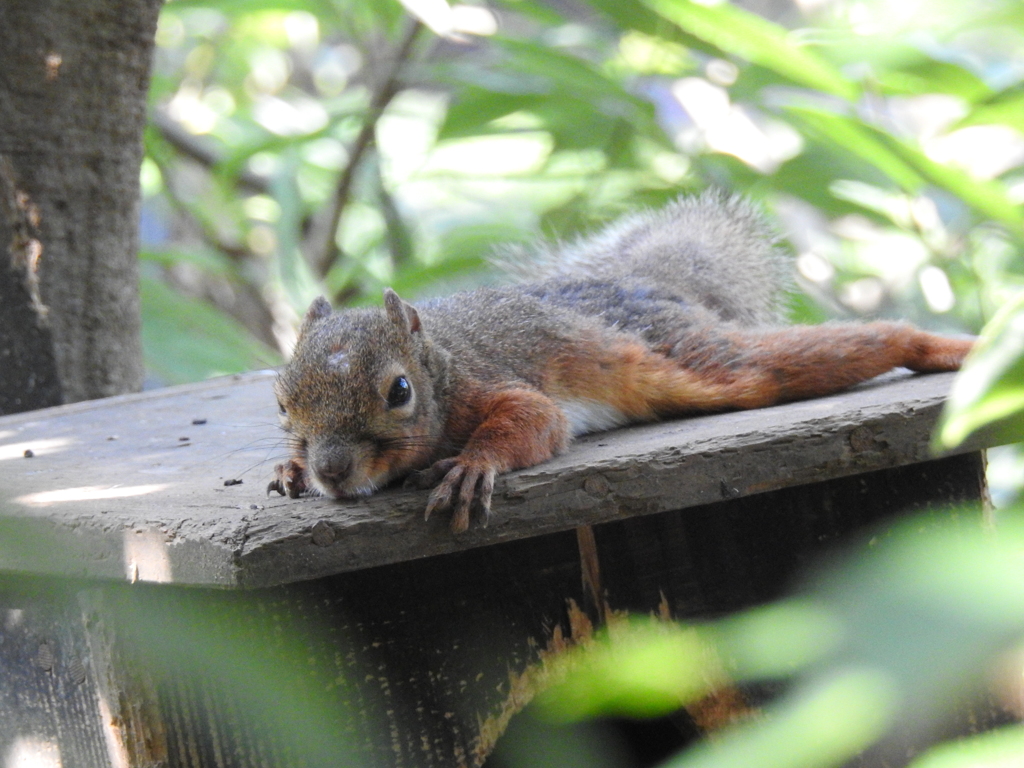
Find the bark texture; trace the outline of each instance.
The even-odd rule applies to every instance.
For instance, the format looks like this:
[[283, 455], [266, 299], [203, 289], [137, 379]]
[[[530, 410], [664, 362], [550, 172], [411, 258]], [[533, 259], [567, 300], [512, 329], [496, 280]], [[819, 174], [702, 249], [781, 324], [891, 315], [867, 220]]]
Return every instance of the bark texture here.
[[38, 211], [20, 188], [13, 168], [8, 160], [0, 154], [0, 415], [60, 404], [62, 397], [46, 310], [39, 298], [37, 266], [41, 250], [36, 224]]
[[[70, 402], [139, 390], [143, 379], [137, 261], [139, 181], [146, 99], [154, 37], [161, 0], [6, 0], [0, 4], [0, 154], [10, 162], [20, 192], [36, 206], [39, 253], [37, 273], [42, 304], [49, 309], [44, 322], [37, 306], [13, 310], [21, 320], [0, 327], [0, 352], [25, 347], [27, 316], [41, 345], [50, 335], [62, 401]], [[24, 378], [0, 376], [0, 387], [10, 388], [5, 402], [12, 403]], [[0, 258], [5, 260], [11, 237], [9, 224], [0, 228]], [[26, 291], [12, 290], [0, 295], [4, 303], [26, 301]], [[26, 277], [13, 266], [7, 276]]]

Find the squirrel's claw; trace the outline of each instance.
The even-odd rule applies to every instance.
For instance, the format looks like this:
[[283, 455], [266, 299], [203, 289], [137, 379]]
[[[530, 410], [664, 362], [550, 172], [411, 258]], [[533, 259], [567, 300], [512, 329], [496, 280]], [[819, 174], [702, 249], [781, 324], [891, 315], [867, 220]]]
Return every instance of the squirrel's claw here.
[[446, 476], [451, 469], [457, 462], [456, 458], [448, 458], [437, 461], [429, 467], [423, 470], [414, 472], [407, 477], [404, 482], [403, 487], [407, 489], [417, 489], [422, 490], [436, 486], [440, 480]]
[[275, 477], [267, 486], [267, 495], [274, 491], [292, 498], [298, 498], [307, 488], [305, 477], [305, 469], [303, 465], [293, 459], [274, 467]]
[[[425, 513], [425, 519], [429, 519], [430, 515], [436, 510], [449, 508], [452, 504], [452, 498], [455, 491], [460, 485], [465, 471], [464, 467], [456, 463], [448, 471], [441, 482], [430, 495]], [[456, 519], [453, 517], [452, 526], [453, 532], [462, 532], [468, 528], [468, 514], [467, 519], [461, 528], [457, 527]]]
[[451, 531], [457, 534], [469, 529], [471, 509], [477, 504], [483, 512], [484, 526], [489, 522], [493, 490], [497, 471], [487, 463], [475, 463], [459, 457], [440, 461], [420, 474], [413, 482], [418, 483], [444, 476], [442, 480], [430, 495], [425, 513], [425, 520], [429, 518], [434, 511], [453, 507]]

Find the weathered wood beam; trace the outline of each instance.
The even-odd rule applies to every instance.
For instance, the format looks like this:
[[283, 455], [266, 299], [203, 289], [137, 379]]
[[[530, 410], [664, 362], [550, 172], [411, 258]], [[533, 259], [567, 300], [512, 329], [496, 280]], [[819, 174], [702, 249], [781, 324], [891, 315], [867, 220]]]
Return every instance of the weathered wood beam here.
[[457, 537], [448, 532], [446, 519], [421, 519], [427, 493], [394, 489], [354, 503], [312, 497], [294, 500], [264, 494], [274, 464], [287, 454], [271, 389], [273, 373], [261, 372], [198, 384], [65, 406], [0, 418], [0, 569], [33, 573], [230, 587], [271, 586], [653, 513], [673, 510], [927, 460], [929, 438], [953, 374], [888, 376], [841, 395], [755, 411], [697, 417], [588, 436], [553, 461], [498, 478], [491, 525]]

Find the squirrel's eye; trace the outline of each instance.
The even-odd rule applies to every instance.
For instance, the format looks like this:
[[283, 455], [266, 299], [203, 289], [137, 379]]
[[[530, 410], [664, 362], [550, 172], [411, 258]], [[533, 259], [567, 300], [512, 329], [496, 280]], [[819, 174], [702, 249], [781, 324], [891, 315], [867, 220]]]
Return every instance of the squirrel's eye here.
[[278, 400], [279, 413], [282, 417], [283, 416], [287, 415], [287, 410], [283, 404], [279, 401]]
[[394, 381], [387, 395], [387, 406], [392, 409], [401, 407], [405, 405], [410, 401], [412, 393], [412, 388], [405, 376], [399, 376]]

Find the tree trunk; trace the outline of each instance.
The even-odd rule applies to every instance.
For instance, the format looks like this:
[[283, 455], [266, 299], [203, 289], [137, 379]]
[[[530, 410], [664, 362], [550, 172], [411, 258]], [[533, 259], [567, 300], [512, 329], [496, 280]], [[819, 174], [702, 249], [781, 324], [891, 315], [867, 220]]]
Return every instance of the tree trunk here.
[[[0, 161], [6, 157], [23, 215], [35, 206], [35, 244], [17, 243], [18, 221], [0, 222], [0, 280], [5, 284], [0, 290], [0, 412], [23, 410], [59, 401], [70, 402], [139, 390], [143, 379], [137, 258], [139, 179], [147, 89], [160, 0], [3, 0], [0, 4]], [[41, 303], [31, 301], [31, 284], [37, 276]], [[33, 397], [23, 396], [30, 382]]]

